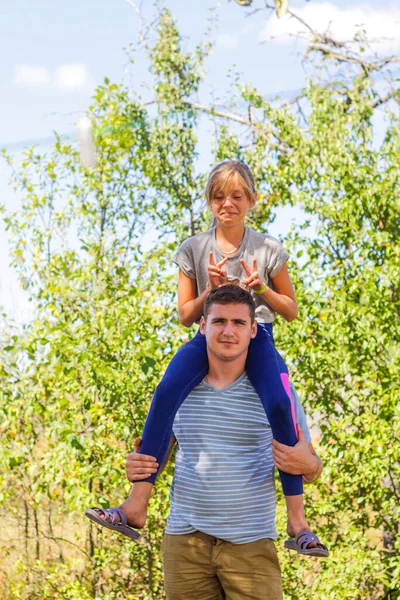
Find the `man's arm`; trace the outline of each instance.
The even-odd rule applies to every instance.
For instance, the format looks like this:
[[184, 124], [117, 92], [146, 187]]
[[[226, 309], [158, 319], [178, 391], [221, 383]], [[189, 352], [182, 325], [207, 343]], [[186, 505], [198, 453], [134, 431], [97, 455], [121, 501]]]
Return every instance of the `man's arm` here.
[[282, 471], [291, 474], [298, 475], [302, 475], [305, 483], [313, 483], [319, 478], [322, 472], [323, 465], [321, 460], [316, 453], [311, 443], [307, 442], [303, 431], [298, 425], [298, 430], [299, 436], [298, 441], [294, 447], [284, 445], [273, 439], [272, 446], [272, 452], [275, 465]]
[[306, 473], [304, 471], [302, 474], [304, 483], [313, 483], [318, 480], [321, 474], [323, 469], [323, 465], [322, 461], [316, 452], [312, 444], [310, 442], [308, 445], [311, 453], [312, 453], [316, 460], [315, 461], [314, 470]]
[[[280, 470], [291, 474], [302, 475], [305, 483], [313, 483], [320, 477], [323, 467], [322, 461], [316, 453], [311, 443], [307, 443], [303, 431], [298, 427], [299, 435], [299, 439], [296, 445], [292, 447], [284, 445], [274, 440], [272, 442], [272, 452], [275, 464]], [[129, 454], [126, 459], [126, 475], [128, 480], [132, 482], [145, 479], [157, 471], [158, 464], [155, 457], [139, 454], [139, 449], [142, 438], [138, 437], [135, 440], [135, 451]], [[172, 435], [171, 437], [167, 452], [159, 471], [160, 475], [167, 464], [176, 443], [176, 438]]]
[[[142, 480], [157, 472], [158, 464], [155, 457], [142, 454], [139, 453], [139, 450], [141, 441], [141, 437], [137, 437], [135, 440], [135, 451], [131, 453], [127, 456], [125, 466], [127, 479], [132, 482]], [[171, 436], [166, 455], [160, 467], [158, 475], [160, 475], [165, 468], [171, 455], [171, 454], [176, 442], [176, 437]]]

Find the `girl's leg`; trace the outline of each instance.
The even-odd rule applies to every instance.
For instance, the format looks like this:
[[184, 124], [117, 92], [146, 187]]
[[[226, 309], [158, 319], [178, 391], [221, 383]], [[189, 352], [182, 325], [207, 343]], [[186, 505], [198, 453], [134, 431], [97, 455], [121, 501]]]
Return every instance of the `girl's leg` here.
[[[287, 369], [282, 359], [275, 348], [272, 336], [272, 328], [263, 324], [259, 324], [256, 338], [251, 341], [246, 364], [247, 375], [261, 399], [271, 427], [274, 439], [286, 445], [293, 446], [297, 443], [297, 431], [294, 407], [291, 399]], [[298, 475], [292, 475], [279, 471], [283, 489], [285, 496], [295, 496], [303, 493], [302, 477]]]
[[[155, 391], [143, 431], [140, 453], [156, 457], [158, 464], [161, 465], [166, 453], [172, 433], [172, 428], [176, 413], [188, 395], [206, 376], [208, 369], [208, 362], [205, 336], [198, 331], [195, 337], [180, 348], [171, 361], [161, 381]], [[157, 473], [144, 480], [153, 483], [157, 477]]]
[[[251, 341], [246, 366], [246, 371], [251, 382], [259, 395], [265, 410], [275, 439], [281, 443], [291, 446], [295, 445], [297, 441], [296, 415], [291, 397], [287, 367], [275, 348], [272, 335], [272, 325], [258, 325], [258, 332], [256, 338]], [[287, 507], [288, 519], [287, 531], [289, 535], [294, 536], [300, 532], [309, 528], [304, 512], [302, 475], [293, 475], [279, 471]]]
[[[289, 535], [294, 536], [301, 531], [309, 529], [304, 510], [303, 495], [286, 495], [285, 498], [287, 508], [288, 520], [287, 530]], [[289, 380], [288, 369], [283, 359], [277, 350], [276, 351], [278, 366], [285, 390], [291, 401], [293, 423], [296, 423], [296, 418], [294, 406], [292, 399]], [[311, 542], [308, 547], [310, 548], [316, 546], [316, 542]], [[283, 473], [284, 477], [289, 474]]]
[[[140, 446], [140, 453], [155, 456], [160, 467], [167, 451], [172, 432], [173, 421], [178, 410], [192, 389], [202, 381], [208, 370], [208, 362], [205, 337], [199, 331], [194, 338], [181, 347], [170, 363], [161, 381], [156, 389], [145, 425]], [[144, 526], [147, 514], [147, 509], [152, 487], [157, 476], [157, 472], [146, 479], [135, 483], [128, 498], [121, 506], [127, 518], [129, 525], [139, 528]]]

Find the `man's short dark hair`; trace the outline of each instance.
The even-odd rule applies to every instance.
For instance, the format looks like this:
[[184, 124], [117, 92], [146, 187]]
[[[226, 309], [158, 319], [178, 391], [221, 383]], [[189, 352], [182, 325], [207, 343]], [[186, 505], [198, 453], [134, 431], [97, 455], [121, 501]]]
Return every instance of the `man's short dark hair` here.
[[251, 322], [253, 323], [255, 319], [255, 304], [250, 292], [237, 285], [231, 284], [226, 284], [211, 290], [204, 303], [204, 317], [206, 320], [212, 304], [218, 304], [222, 305], [231, 304], [247, 304], [249, 307]]

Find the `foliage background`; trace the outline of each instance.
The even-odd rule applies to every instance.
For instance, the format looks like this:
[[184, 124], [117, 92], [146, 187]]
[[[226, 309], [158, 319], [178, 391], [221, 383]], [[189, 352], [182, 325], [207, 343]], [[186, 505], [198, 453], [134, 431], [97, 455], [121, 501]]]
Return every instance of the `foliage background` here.
[[[248, 223], [263, 232], [285, 205], [300, 206], [307, 218], [284, 241], [292, 256], [291, 271], [301, 309], [301, 317], [292, 324], [276, 323], [277, 344], [287, 361], [309, 417], [321, 430], [318, 451], [326, 464], [322, 479], [307, 490], [307, 514], [332, 549], [330, 561], [312, 563], [279, 551], [287, 599], [359, 599], [398, 598], [400, 585], [399, 538], [399, 322], [400, 262], [398, 84], [391, 71], [394, 60], [372, 56], [362, 35], [353, 45], [338, 44], [314, 31], [306, 57], [314, 73], [298, 99], [270, 102], [241, 79], [233, 87], [230, 108], [200, 104], [196, 99], [205, 76], [205, 62], [211, 51], [212, 29], [201, 43], [187, 51], [172, 15], [165, 9], [158, 16], [155, 33], [145, 30], [142, 37], [154, 82], [154, 101], [146, 104], [123, 87], [107, 80], [96, 90], [88, 114], [93, 124], [98, 164], [94, 170], [82, 166], [77, 149], [57, 138], [50, 153], [29, 150], [17, 166], [4, 151], [12, 182], [21, 195], [21, 210], [4, 214], [12, 246], [12, 261], [36, 308], [36, 317], [22, 329], [2, 315], [0, 427], [2, 431], [0, 499], [4, 506], [6, 537], [2, 545], [2, 598], [135, 599], [163, 599], [159, 546], [168, 509], [168, 492], [172, 475], [171, 466], [157, 484], [141, 546], [127, 543], [93, 527], [81, 517], [85, 506], [117, 504], [130, 487], [124, 483], [123, 462], [136, 434], [141, 431], [154, 388], [173, 353], [192, 332], [178, 326], [175, 305], [176, 274], [170, 263], [171, 253], [184, 238], [205, 229], [210, 221], [201, 197], [207, 174], [196, 170], [199, 129], [205, 118], [215, 125], [214, 162], [231, 156], [245, 160], [254, 172], [261, 197]], [[374, 133], [375, 113], [385, 110], [385, 132], [379, 141]], [[150, 226], [157, 233], [150, 249], [144, 243]], [[279, 503], [279, 530], [285, 531], [282, 498]]]

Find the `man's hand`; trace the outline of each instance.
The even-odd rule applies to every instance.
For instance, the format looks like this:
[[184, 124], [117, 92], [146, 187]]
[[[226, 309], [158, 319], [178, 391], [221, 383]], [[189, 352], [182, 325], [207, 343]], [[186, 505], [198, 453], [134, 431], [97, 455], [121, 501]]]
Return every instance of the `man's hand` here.
[[306, 440], [303, 430], [297, 424], [298, 436], [298, 441], [295, 446], [291, 447], [280, 443], [275, 440], [272, 441], [272, 453], [275, 465], [279, 469], [284, 472], [295, 475], [302, 475], [310, 482], [316, 479], [322, 469], [322, 464], [319, 458], [314, 452], [311, 445]]
[[129, 481], [139, 481], [145, 479], [154, 473], [156, 473], [158, 468], [158, 464], [155, 457], [150, 456], [138, 453], [141, 442], [141, 437], [137, 437], [135, 440], [135, 451], [129, 454], [126, 459], [126, 476]]

